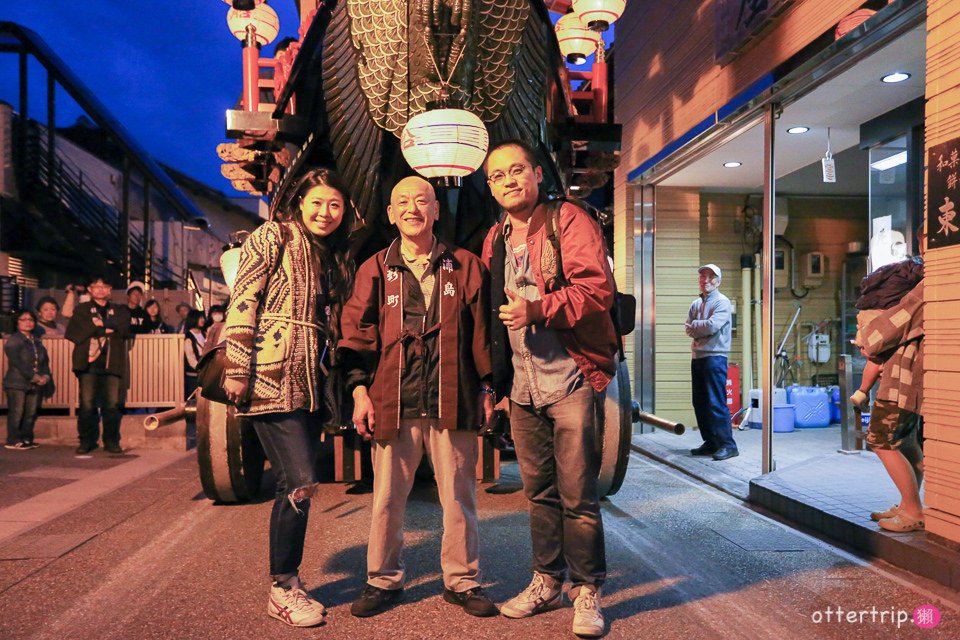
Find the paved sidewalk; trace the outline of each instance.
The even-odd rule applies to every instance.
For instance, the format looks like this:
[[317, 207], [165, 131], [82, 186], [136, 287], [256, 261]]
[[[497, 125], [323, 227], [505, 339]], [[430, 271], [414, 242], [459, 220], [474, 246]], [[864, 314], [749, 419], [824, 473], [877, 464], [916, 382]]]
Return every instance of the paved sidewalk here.
[[[733, 434], [740, 453], [738, 457], [718, 462], [708, 457], [692, 457], [689, 450], [700, 446], [703, 441], [698, 430], [688, 428], [682, 436], [660, 430], [633, 436], [633, 447], [703, 480], [742, 499], [749, 499], [749, 481], [761, 474], [761, 431], [757, 429], [734, 430]], [[816, 429], [797, 429], [793, 432], [773, 434], [774, 457], [777, 468], [783, 469], [817, 456], [835, 453], [841, 444], [839, 426]]]
[[759, 505], [781, 516], [867, 555], [878, 558], [949, 587], [960, 590], [960, 554], [928, 539], [923, 532], [896, 534], [882, 530], [869, 517], [869, 512], [883, 510], [899, 501], [899, 495], [877, 457], [869, 451], [852, 454], [838, 453], [840, 438], [838, 426], [774, 434], [774, 456], [777, 470], [761, 476], [760, 456], [761, 442], [759, 430], [734, 431], [740, 452], [740, 457], [718, 462], [708, 457], [692, 457], [688, 451], [703, 442], [696, 430], [689, 430], [681, 436], [662, 431], [633, 436], [632, 446], [634, 450], [667, 464], [739, 498]]
[[128, 485], [194, 453], [143, 449], [131, 450], [121, 455], [110, 455], [98, 449], [91, 457], [75, 457], [72, 446], [48, 446], [29, 451], [2, 450], [0, 454], [0, 489], [6, 496], [3, 502], [8, 505], [0, 509], [0, 559], [9, 558], [11, 551], [2, 544], [22, 533], [69, 512], [106, 494]]

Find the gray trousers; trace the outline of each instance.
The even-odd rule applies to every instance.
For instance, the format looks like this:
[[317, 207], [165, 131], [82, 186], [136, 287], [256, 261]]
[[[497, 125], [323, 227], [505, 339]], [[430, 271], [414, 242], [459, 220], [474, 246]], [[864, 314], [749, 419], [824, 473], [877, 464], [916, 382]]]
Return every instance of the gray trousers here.
[[405, 507], [424, 451], [428, 454], [434, 470], [443, 514], [443, 529], [440, 561], [445, 588], [460, 592], [479, 586], [479, 540], [476, 510], [476, 468], [478, 453], [477, 433], [416, 426], [401, 426], [397, 439], [373, 441], [374, 486], [370, 536], [367, 555], [368, 584], [387, 590], [403, 588], [405, 580], [405, 568], [402, 558]]

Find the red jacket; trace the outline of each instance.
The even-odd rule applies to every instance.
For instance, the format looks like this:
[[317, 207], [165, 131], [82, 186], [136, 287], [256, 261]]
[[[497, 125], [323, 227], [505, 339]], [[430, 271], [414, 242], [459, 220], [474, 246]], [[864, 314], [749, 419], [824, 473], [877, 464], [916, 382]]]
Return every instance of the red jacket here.
[[[541, 201], [532, 214], [527, 239], [527, 248], [541, 300], [530, 304], [534, 321], [556, 332], [561, 343], [596, 391], [603, 391], [613, 377], [619, 344], [610, 314], [614, 299], [614, 278], [608, 262], [605, 242], [598, 224], [587, 212], [568, 202], [562, 204], [559, 214], [558, 236], [564, 275], [568, 284], [561, 287], [550, 273], [556, 269], [556, 260], [545, 226], [550, 205]], [[481, 260], [491, 273], [491, 303], [495, 325], [491, 327], [495, 384], [499, 396], [509, 395], [512, 372], [510, 366], [509, 341], [496, 339], [495, 331], [506, 332], [496, 310], [505, 297], [502, 291], [504, 264], [493, 265], [494, 242], [503, 243], [502, 222], [490, 230], [484, 242]], [[501, 348], [506, 348], [506, 355], [496, 353]]]
[[491, 375], [487, 323], [489, 310], [485, 272], [476, 256], [460, 248], [450, 247], [438, 241], [432, 261], [436, 276], [432, 306], [436, 312], [437, 328], [430, 331], [420, 355], [437, 364], [423, 388], [413, 389], [403, 386], [412, 384], [405, 375], [410, 358], [418, 351], [404, 325], [404, 311], [410, 298], [412, 279], [403, 277], [404, 266], [399, 253], [399, 241], [394, 241], [391, 246], [368, 259], [358, 270], [352, 294], [341, 314], [342, 336], [338, 343], [338, 353], [345, 368], [346, 386], [350, 390], [360, 384], [368, 386], [375, 413], [375, 439], [391, 439], [397, 437], [400, 421], [408, 407], [402, 406], [402, 399], [414, 393], [429, 394], [430, 414], [436, 406], [437, 415], [424, 416], [437, 419], [441, 429], [475, 429], [479, 428], [481, 411], [478, 402], [481, 380]]

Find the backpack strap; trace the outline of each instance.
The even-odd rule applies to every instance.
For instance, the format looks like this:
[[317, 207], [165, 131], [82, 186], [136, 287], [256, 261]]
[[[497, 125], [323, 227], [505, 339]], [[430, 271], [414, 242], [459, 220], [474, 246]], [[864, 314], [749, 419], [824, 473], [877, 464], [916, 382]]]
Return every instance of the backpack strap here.
[[499, 307], [506, 303], [506, 295], [504, 291], [506, 251], [503, 230], [505, 213], [497, 223], [492, 241], [490, 269], [491, 286], [490, 295], [490, 318], [489, 325], [494, 389], [495, 387], [497, 398], [509, 397], [512, 383], [512, 375], [511, 356], [508, 333], [498, 314]]
[[561, 199], [556, 199], [548, 202], [548, 213], [545, 225], [548, 239], [552, 246], [556, 257], [557, 271], [556, 280], [560, 287], [568, 286], [569, 282], [565, 276], [562, 259], [561, 246], [558, 234], [559, 224], [559, 214], [564, 201]]

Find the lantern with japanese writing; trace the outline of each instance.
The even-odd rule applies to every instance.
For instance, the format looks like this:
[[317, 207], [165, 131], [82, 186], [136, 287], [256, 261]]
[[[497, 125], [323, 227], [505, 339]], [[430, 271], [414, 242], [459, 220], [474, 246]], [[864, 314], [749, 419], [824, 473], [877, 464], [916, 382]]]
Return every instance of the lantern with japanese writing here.
[[277, 36], [279, 32], [279, 18], [276, 12], [265, 2], [248, 11], [232, 9], [228, 10], [227, 17], [228, 26], [235, 37], [243, 42], [247, 37], [248, 28], [254, 32], [257, 44], [261, 46], [271, 43]]
[[489, 140], [487, 129], [479, 117], [470, 112], [460, 109], [441, 108], [423, 112], [410, 119], [401, 133], [401, 150], [410, 167], [426, 178], [445, 177], [465, 177], [478, 169], [486, 156]]

